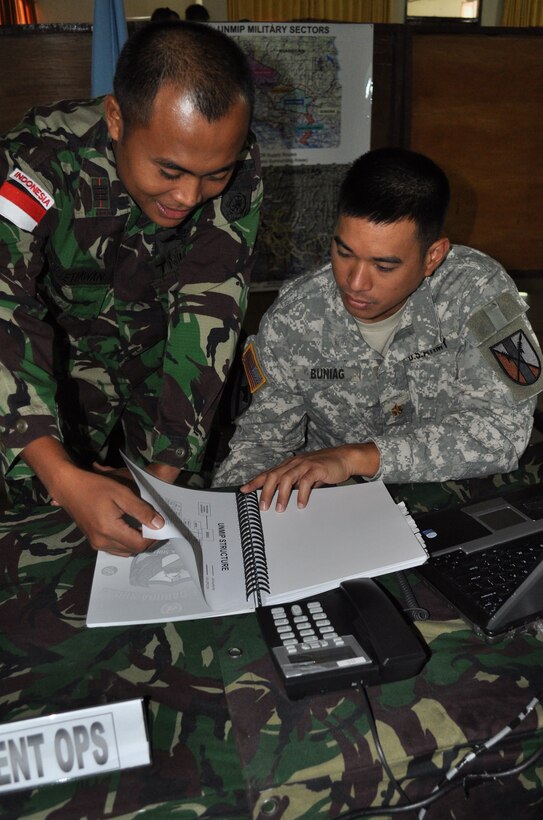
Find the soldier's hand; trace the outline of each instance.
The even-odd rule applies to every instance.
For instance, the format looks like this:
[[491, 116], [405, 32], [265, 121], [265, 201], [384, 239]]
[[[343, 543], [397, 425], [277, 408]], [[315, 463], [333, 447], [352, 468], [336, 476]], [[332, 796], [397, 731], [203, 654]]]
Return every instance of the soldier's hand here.
[[[139, 527], [144, 524], [152, 529], [159, 529], [164, 525], [164, 521], [151, 505], [139, 498], [127, 484], [132, 483], [129, 475], [123, 470], [118, 471], [109, 469], [90, 472], [74, 468], [70, 483], [55, 492], [55, 502], [64, 507], [87, 537], [93, 549], [105, 551], [115, 555], [130, 556], [147, 550], [156, 541], [142, 537]], [[132, 519], [138, 527], [132, 526], [127, 522], [126, 517]]]
[[[143, 524], [152, 529], [159, 529], [164, 525], [164, 521], [151, 505], [140, 498], [126, 482], [129, 471], [95, 467], [95, 471], [89, 472], [74, 465], [59, 440], [51, 436], [42, 436], [26, 446], [22, 453], [23, 459], [33, 470], [48, 490], [55, 504], [63, 507], [68, 512], [96, 550], [104, 550], [113, 554], [126, 556], [141, 552], [150, 547], [156, 541], [143, 538], [138, 528]], [[137, 526], [132, 526], [125, 520], [125, 516], [133, 520]]]
[[297, 489], [297, 506], [302, 509], [307, 505], [312, 489], [327, 484], [337, 484], [347, 480], [353, 475], [373, 476], [379, 470], [380, 456], [376, 444], [370, 443], [347, 445], [302, 454], [289, 458], [276, 467], [259, 474], [240, 488], [243, 493], [261, 489], [260, 500], [260, 510], [267, 510], [271, 505], [273, 497], [277, 492], [275, 508], [278, 513], [286, 509], [293, 489]]
[[130, 471], [127, 467], [113, 467], [99, 464], [98, 462], [93, 462], [92, 469], [95, 472], [105, 474], [110, 478], [115, 480], [131, 488], [137, 486]]
[[[180, 473], [180, 469], [172, 466], [158, 463], [151, 463], [146, 466], [146, 471], [163, 481], [167, 483], [174, 483]], [[121, 468], [115, 468], [94, 462], [92, 466], [94, 471], [98, 472], [107, 473], [109, 478], [114, 478], [119, 481], [128, 485], [135, 485], [134, 479], [130, 471], [127, 467]]]

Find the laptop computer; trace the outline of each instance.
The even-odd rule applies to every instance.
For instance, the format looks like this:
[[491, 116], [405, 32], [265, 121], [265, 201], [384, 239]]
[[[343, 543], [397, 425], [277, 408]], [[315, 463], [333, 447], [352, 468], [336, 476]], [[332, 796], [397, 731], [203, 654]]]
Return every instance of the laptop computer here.
[[417, 569], [418, 573], [453, 605], [481, 638], [491, 643], [516, 632], [537, 628], [538, 622], [543, 629], [543, 484], [532, 485], [475, 503], [467, 503], [456, 508], [413, 515], [429, 553], [429, 561]]

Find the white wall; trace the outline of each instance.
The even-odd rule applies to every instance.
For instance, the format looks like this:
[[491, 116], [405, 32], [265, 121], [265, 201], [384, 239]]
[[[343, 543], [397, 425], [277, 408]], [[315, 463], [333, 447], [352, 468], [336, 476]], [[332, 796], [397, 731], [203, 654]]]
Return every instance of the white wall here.
[[[482, 25], [491, 27], [500, 25], [503, 4], [503, 0], [483, 0], [482, 5]], [[405, 19], [405, 8], [406, 4], [405, 0], [390, 0], [391, 14], [390, 23], [403, 23]], [[446, 0], [444, 0], [444, 9], [447, 5]]]

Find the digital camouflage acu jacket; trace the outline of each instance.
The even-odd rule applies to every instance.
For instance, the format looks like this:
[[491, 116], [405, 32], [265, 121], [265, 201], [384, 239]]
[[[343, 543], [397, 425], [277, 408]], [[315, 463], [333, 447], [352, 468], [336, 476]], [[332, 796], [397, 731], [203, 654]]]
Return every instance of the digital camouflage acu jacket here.
[[8, 478], [24, 478], [32, 473], [18, 456], [23, 447], [39, 436], [54, 435], [80, 455], [95, 456], [120, 415], [127, 427], [130, 451], [146, 459], [197, 470], [214, 412], [232, 359], [245, 308], [262, 195], [259, 153], [252, 134], [242, 152], [235, 175], [222, 195], [204, 204], [180, 227], [168, 230], [149, 221], [131, 199], [118, 178], [101, 99], [80, 102], [68, 101], [30, 111], [21, 124], [0, 142], [0, 348], [0, 427], [3, 469]]
[[288, 283], [263, 319], [257, 337], [249, 339], [243, 358], [253, 395], [251, 405], [241, 417], [230, 445], [230, 454], [220, 468], [214, 483], [236, 485], [298, 452], [372, 441], [379, 447], [381, 462], [378, 477], [388, 482], [437, 481], [487, 475], [512, 470], [529, 442], [536, 394], [543, 389], [540, 348], [525, 314], [526, 306], [512, 280], [495, 260], [473, 249], [456, 245], [433, 275], [425, 280], [409, 298], [385, 356], [372, 349], [363, 338], [356, 321], [345, 309], [329, 266]]

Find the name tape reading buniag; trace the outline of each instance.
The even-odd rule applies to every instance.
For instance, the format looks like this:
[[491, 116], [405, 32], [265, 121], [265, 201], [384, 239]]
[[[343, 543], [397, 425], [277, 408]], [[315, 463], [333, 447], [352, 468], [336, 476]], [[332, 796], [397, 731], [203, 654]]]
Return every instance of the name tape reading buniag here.
[[108, 705], [84, 709], [0, 725], [0, 793], [93, 775], [105, 772], [150, 764], [150, 751], [142, 700], [137, 699]]

